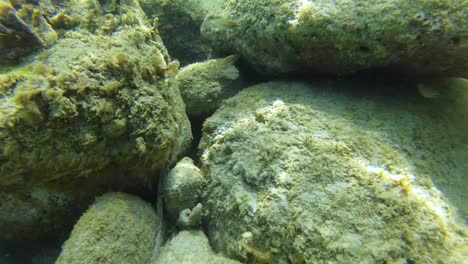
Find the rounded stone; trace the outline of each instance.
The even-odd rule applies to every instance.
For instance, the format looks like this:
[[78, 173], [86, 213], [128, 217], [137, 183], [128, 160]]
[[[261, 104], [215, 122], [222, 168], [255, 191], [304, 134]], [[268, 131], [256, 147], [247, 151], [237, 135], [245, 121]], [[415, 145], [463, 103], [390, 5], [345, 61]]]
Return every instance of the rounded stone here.
[[162, 193], [166, 211], [170, 220], [174, 221], [178, 219], [181, 211], [185, 209], [190, 210], [195, 207], [200, 200], [201, 195], [205, 185], [205, 180], [199, 168], [195, 166], [192, 159], [186, 157], [179, 161], [176, 165], [163, 180]]
[[150, 204], [137, 197], [122, 193], [108, 193], [98, 198], [80, 218], [74, 227], [69, 239], [63, 244], [61, 253], [56, 262], [57, 264], [66, 263], [147, 263], [151, 260], [160, 222]]
[[[69, 203], [75, 208], [86, 208], [87, 203], [81, 203], [77, 197], [85, 196], [89, 198], [111, 190], [148, 192], [158, 180], [158, 176], [163, 169], [174, 164], [189, 147], [192, 138], [190, 124], [185, 112], [185, 107], [174, 79], [172, 65], [165, 48], [155, 29], [150, 24], [136, 1], [130, 1], [118, 4], [116, 14], [109, 14], [94, 2], [68, 1], [59, 13], [74, 18], [79, 17], [79, 28], [68, 28], [52, 47], [39, 53], [21, 66], [5, 69], [0, 74], [0, 196], [11, 197], [0, 202], [0, 210], [14, 208], [12, 212], [0, 211], [0, 239], [12, 237], [30, 239], [50, 235], [56, 235], [55, 231], [70, 226], [70, 217], [65, 217]], [[58, 194], [65, 201], [77, 201], [58, 204], [38, 201], [33, 195], [38, 187], [53, 198]], [[131, 27], [124, 23], [122, 17], [139, 14]], [[28, 232], [34, 225], [37, 220], [37, 227], [33, 232]], [[14, 222], [15, 217], [24, 217], [22, 221]]]
[[[461, 263], [466, 256], [468, 235], [463, 218], [467, 206], [446, 199], [466, 193], [466, 146], [466, 136], [446, 117], [454, 101], [433, 101], [412, 96], [395, 98], [367, 93], [365, 98], [355, 87], [364, 88], [364, 84], [343, 84], [330, 82], [309, 84], [301, 83], [277, 82], [257, 85], [246, 89], [224, 103], [218, 111], [205, 122], [200, 146], [201, 162], [208, 181], [203, 207], [208, 212], [204, 219], [211, 243], [214, 249], [244, 262], [265, 263], [313, 263], [330, 262], [334, 263], [423, 262], [428, 259], [437, 262]], [[378, 84], [367, 87], [367, 91], [383, 86]], [[461, 207], [457, 208], [450, 203], [454, 202]]]
[[188, 65], [184, 67], [177, 73], [176, 80], [186, 107], [186, 111], [189, 116], [207, 116], [213, 113], [221, 104], [222, 100], [226, 99], [234, 95], [240, 90], [239, 83], [235, 81], [239, 75], [237, 68], [233, 64], [236, 60], [238, 56], [232, 55], [225, 58], [217, 59], [213, 59]]

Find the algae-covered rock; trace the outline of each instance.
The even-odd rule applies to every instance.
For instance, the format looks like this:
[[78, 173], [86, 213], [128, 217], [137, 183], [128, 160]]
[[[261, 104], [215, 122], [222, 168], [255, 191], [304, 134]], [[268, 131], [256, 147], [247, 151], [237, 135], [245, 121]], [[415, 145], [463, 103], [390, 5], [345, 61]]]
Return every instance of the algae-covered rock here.
[[149, 182], [159, 169], [176, 160], [179, 154], [185, 150], [191, 139], [190, 125], [184, 111], [184, 106], [178, 89], [166, 73], [167, 63], [158, 47], [153, 44], [153, 31], [135, 27], [123, 29], [109, 36], [92, 34], [82, 31], [69, 33], [67, 38], [60, 39], [57, 45], [38, 57], [38, 61], [24, 68], [14, 70], [0, 75], [1, 93], [0, 106], [0, 140], [2, 144], [2, 163], [0, 167], [0, 186], [8, 187], [62, 180], [66, 183], [75, 178], [87, 178], [92, 181], [108, 177], [116, 178], [124, 177], [131, 181], [135, 178]]
[[235, 81], [239, 75], [238, 71], [233, 64], [238, 56], [232, 55], [225, 58], [217, 59], [212, 59], [207, 61], [191, 64], [182, 68], [176, 76], [177, 82], [183, 99], [186, 106], [186, 113], [190, 116], [210, 115], [218, 108], [223, 100], [235, 94], [239, 89], [239, 84]]
[[239, 0], [235, 1], [224, 1], [223, 12], [217, 11], [207, 16], [202, 27], [202, 36], [219, 52], [231, 54], [237, 53], [254, 68], [261, 73], [274, 76], [292, 74], [349, 74], [368, 69], [382, 69], [403, 72], [411, 76], [418, 74], [432, 74], [446, 76], [468, 76], [468, 4], [467, 0], [417, 1], [395, 0], [344, 0], [340, 1], [318, 0], [313, 1], [307, 0]]
[[167, 217], [173, 221], [177, 220], [181, 211], [185, 209], [189, 210], [195, 207], [200, 200], [205, 184], [205, 180], [199, 168], [193, 164], [193, 160], [187, 157], [186, 157], [179, 161], [176, 165], [169, 173], [168, 175], [163, 178], [162, 192], [163, 198], [164, 196], [165, 209], [167, 213]]
[[[32, 223], [37, 218], [35, 214], [22, 214], [28, 209], [35, 210], [43, 205], [38, 206], [31, 197], [34, 188], [39, 187], [52, 195], [66, 192], [67, 200], [76, 201], [75, 196], [93, 197], [105, 190], [149, 190], [163, 168], [176, 162], [189, 146], [191, 139], [191, 130], [185, 111], [185, 107], [174, 79], [175, 63], [168, 60], [167, 52], [156, 31], [145, 17], [134, 15], [143, 13], [137, 2], [128, 1], [120, 3], [114, 13], [107, 13], [95, 2], [70, 1], [64, 4], [68, 8], [62, 12], [73, 21], [77, 13], [82, 14], [80, 27], [65, 30], [55, 45], [37, 55], [34, 61], [0, 73], [0, 194], [8, 196], [21, 193], [21, 208], [5, 204], [16, 199], [3, 200], [0, 208], [19, 208], [11, 215], [23, 215], [30, 218], [10, 225], [0, 220], [0, 238], [34, 236], [52, 230], [48, 228], [37, 228], [35, 232], [14, 234], [15, 230], [28, 230], [32, 226], [20, 226], [24, 223]], [[69, 222], [48, 212], [66, 211], [66, 208], [44, 208], [38, 214], [51, 219], [43, 219], [37, 222], [66, 227]]]
[[[205, 122], [200, 145], [202, 168], [208, 178], [208, 185], [203, 205], [208, 214], [205, 219], [210, 241], [215, 250], [244, 261], [256, 263], [417, 263], [421, 262], [442, 263], [462, 263], [468, 254], [468, 234], [460, 215], [466, 216], [466, 211], [459, 212], [438, 188], [448, 192], [447, 187], [454, 188], [457, 195], [462, 196], [466, 193], [468, 167], [466, 161], [467, 146], [464, 135], [454, 127], [433, 101], [418, 97], [400, 98], [355, 94], [349, 92], [354, 84], [315, 83], [309, 84], [280, 82], [261, 84], [247, 89], [225, 102], [217, 112]], [[383, 87], [366, 87], [370, 90]]]
[[160, 222], [151, 205], [139, 198], [134, 196], [122, 193], [109, 193], [98, 198], [82, 216], [74, 227], [69, 239], [62, 245], [62, 251], [56, 262], [57, 264], [66, 263], [148, 263], [152, 259], [152, 254]]
[[1, 56], [0, 65], [11, 64], [15, 63], [21, 57], [41, 48], [49, 47], [55, 43], [58, 37], [57, 33], [53, 28], [49, 20], [56, 11], [56, 7], [48, 0], [35, 1], [33, 0], [0, 0], [0, 58]]
[[140, 0], [140, 4], [147, 15], [151, 18], [157, 18], [159, 22], [158, 27], [159, 32], [171, 56], [177, 59], [184, 65], [204, 60], [211, 54], [211, 50], [209, 46], [201, 40], [200, 28], [203, 22], [204, 17], [208, 12], [208, 7], [212, 10], [216, 2], [203, 0]]
[[1, 231], [0, 240], [13, 241], [27, 241], [44, 236], [44, 234], [62, 237], [71, 229], [73, 223], [86, 208], [86, 206], [93, 198], [91, 194], [84, 192], [79, 194], [71, 192], [56, 191], [41, 187], [35, 187], [30, 190], [25, 191], [17, 190], [13, 192], [0, 192], [0, 221]]
[[170, 264], [174, 263], [183, 264], [235, 264], [240, 262], [235, 261], [214, 253], [205, 234], [199, 230], [192, 230], [188, 231], [181, 231], [166, 244], [162, 249], [161, 253], [158, 258], [153, 259], [152, 263], [157, 264]]

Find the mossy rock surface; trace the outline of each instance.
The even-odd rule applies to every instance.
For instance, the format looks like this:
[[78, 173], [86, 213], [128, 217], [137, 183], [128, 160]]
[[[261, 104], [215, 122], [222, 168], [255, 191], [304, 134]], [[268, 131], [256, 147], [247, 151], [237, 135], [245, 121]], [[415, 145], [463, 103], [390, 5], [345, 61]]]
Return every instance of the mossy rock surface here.
[[157, 264], [170, 264], [174, 263], [183, 264], [240, 264], [240, 262], [226, 258], [226, 257], [214, 253], [205, 234], [200, 230], [189, 230], [187, 231], [182, 231], [168, 241], [161, 251], [161, 254], [150, 263]]
[[82, 216], [74, 227], [69, 239], [62, 245], [62, 251], [56, 262], [57, 264], [68, 263], [149, 263], [152, 256], [160, 221], [153, 210], [150, 204], [137, 197], [122, 193], [109, 193], [97, 198], [84, 215]]
[[23, 187], [35, 184], [62, 180], [66, 183], [76, 178], [84, 177], [92, 181], [106, 176], [136, 178], [150, 182], [161, 168], [178, 159], [178, 155], [186, 149], [191, 139], [190, 125], [184, 111], [184, 105], [177, 86], [171, 81], [167, 72], [167, 62], [152, 36], [153, 32], [140, 27], [122, 29], [112, 35], [97, 35], [82, 31], [69, 32], [67, 37], [59, 40], [53, 48], [41, 54], [33, 64], [1, 74], [0, 123], [0, 140], [2, 144], [2, 163], [0, 167], [0, 187], [5, 188], [19, 186]]
[[[224, 103], [218, 111], [205, 122], [200, 147], [202, 169], [208, 177], [208, 185], [203, 205], [207, 213], [205, 218], [210, 240], [215, 250], [249, 263], [403, 263], [408, 262], [461, 263], [467, 255], [467, 231], [464, 222], [467, 210], [460, 199], [466, 191], [466, 136], [450, 123], [435, 102], [419, 97], [395, 98], [351, 93], [352, 84], [318, 83], [313, 84], [278, 82], [257, 85], [246, 89]], [[366, 89], [383, 88], [380, 84]]]
[[[31, 217], [15, 224], [4, 212], [0, 213], [0, 238], [19, 237], [23, 238], [40, 236], [52, 230], [46, 224], [56, 227], [69, 225], [69, 219], [57, 217], [56, 212], [66, 212], [67, 208], [59, 208], [61, 204], [36, 202], [33, 193], [36, 187], [49, 194], [45, 196], [65, 195], [67, 201], [78, 201], [77, 197], [85, 196], [86, 200], [110, 190], [119, 190], [145, 192], [150, 191], [162, 169], [176, 162], [188, 148], [192, 139], [190, 126], [183, 102], [173, 76], [176, 70], [175, 63], [170, 61], [165, 48], [156, 30], [147, 19], [136, 1], [130, 1], [119, 4], [115, 10], [109, 7], [104, 10], [95, 2], [70, 1], [65, 3], [61, 15], [68, 16], [75, 26], [62, 30], [56, 44], [31, 58], [31, 62], [9, 68], [0, 73], [0, 193], [12, 199], [3, 200], [0, 208], [17, 208], [10, 215]], [[16, 201], [22, 205], [17, 207], [7, 203]], [[36, 213], [25, 214], [28, 209]], [[36, 226], [23, 223], [34, 223], [37, 218]], [[84, 205], [75, 203], [80, 209]]]
[[433, 75], [466, 77], [468, 70], [468, 6], [468, 2], [464, 0], [437, 0], [423, 1], [389, 0], [346, 0], [340, 1], [318, 0], [313, 1], [305, 0], [238, 0], [224, 2], [222, 12], [216, 11], [207, 16], [202, 27], [202, 35], [218, 52], [230, 54], [242, 54], [241, 58], [252, 66], [257, 72], [273, 76], [293, 74], [309, 75], [316, 74], [326, 74], [335, 75], [352, 74], [364, 70], [377, 69], [385, 72], [404, 73], [412, 77], [416, 75]]
[[222, 101], [234, 95], [239, 91], [241, 86], [240, 82], [235, 80], [239, 77], [237, 68], [233, 64], [238, 56], [228, 56], [225, 58], [213, 59], [201, 62], [194, 63], [181, 68], [176, 77], [177, 83], [186, 107], [187, 116], [209, 116], [220, 106]]

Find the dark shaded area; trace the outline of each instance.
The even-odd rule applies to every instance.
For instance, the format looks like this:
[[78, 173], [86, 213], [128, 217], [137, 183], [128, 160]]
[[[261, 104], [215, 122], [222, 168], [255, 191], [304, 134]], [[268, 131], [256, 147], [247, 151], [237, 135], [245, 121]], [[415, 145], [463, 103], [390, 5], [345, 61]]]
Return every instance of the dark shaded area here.
[[60, 253], [62, 244], [66, 238], [48, 238], [38, 241], [16, 242], [12, 242], [0, 241], [0, 264], [15, 264], [19, 263], [24, 264], [45, 264], [54, 263]]
[[195, 165], [199, 166], [198, 146], [202, 136], [202, 130], [204, 121], [210, 116], [189, 116], [189, 119], [191, 124], [192, 134], [193, 138], [190, 151], [187, 155], [189, 157], [194, 161]]

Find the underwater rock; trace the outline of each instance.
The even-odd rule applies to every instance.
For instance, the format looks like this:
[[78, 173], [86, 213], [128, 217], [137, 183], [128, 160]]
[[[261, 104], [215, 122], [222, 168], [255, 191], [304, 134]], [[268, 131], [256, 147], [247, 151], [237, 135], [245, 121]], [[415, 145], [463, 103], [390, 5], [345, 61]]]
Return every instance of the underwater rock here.
[[123, 176], [130, 181], [140, 178], [149, 183], [161, 168], [177, 160], [179, 155], [188, 147], [191, 139], [190, 125], [184, 111], [184, 105], [176, 86], [166, 75], [167, 66], [162, 54], [152, 42], [151, 32], [140, 28], [127, 28], [110, 36], [94, 35], [83, 32], [75, 33], [61, 40], [47, 52], [39, 56], [36, 63], [0, 75], [1, 92], [0, 107], [0, 140], [2, 144], [2, 163], [0, 167], [0, 187], [25, 186], [61, 179], [66, 182], [75, 177], [82, 177], [90, 179]]
[[[85, 26], [66, 31], [54, 46], [39, 53], [31, 63], [0, 73], [0, 191], [7, 193], [28, 193], [37, 185], [56, 192], [66, 192], [72, 196], [84, 193], [92, 197], [104, 190], [149, 190], [156, 181], [161, 170], [176, 162], [189, 147], [192, 136], [189, 122], [185, 112], [185, 107], [174, 79], [172, 65], [162, 42], [148, 21], [139, 22], [130, 26], [124, 23], [124, 17], [136, 12], [137, 6], [120, 5], [113, 16], [120, 23], [108, 30], [91, 26]], [[102, 22], [99, 9], [89, 21]], [[0, 225], [0, 239], [4, 230], [16, 230], [8, 225]], [[56, 225], [69, 225], [56, 218]], [[37, 229], [36, 234], [50, 229]], [[92, 13], [95, 7], [91, 6], [87, 12]]]
[[239, 264], [240, 262], [235, 261], [214, 253], [205, 234], [200, 230], [191, 230], [187, 231], [181, 231], [166, 244], [162, 249], [161, 253], [158, 258], [153, 259], [152, 263], [156, 264], [173, 264], [171, 263], [187, 264]]
[[165, 209], [167, 213], [167, 217], [173, 221], [177, 220], [181, 211], [185, 209], [189, 210], [196, 206], [200, 200], [203, 189], [205, 185], [205, 180], [201, 172], [198, 167], [194, 165], [193, 161], [190, 158], [186, 157], [179, 161], [176, 165], [163, 180], [162, 191], [163, 198], [165, 205]]
[[461, 217], [465, 212], [459, 212], [439, 190], [450, 186], [460, 198], [466, 193], [467, 179], [465, 135], [452, 126], [431, 100], [423, 98], [398, 98], [353, 94], [353, 85], [329, 82], [312, 84], [283, 82], [256, 85], [246, 89], [224, 103], [216, 113], [205, 121], [200, 147], [202, 168], [208, 181], [203, 207], [208, 213], [203, 217], [210, 241], [216, 251], [249, 263], [332, 263], [427, 262], [462, 263], [467, 255], [468, 233]]
[[[140, 0], [140, 3], [149, 18], [157, 18], [159, 22], [158, 30], [171, 56], [180, 61], [183, 66], [194, 62], [206, 60], [211, 53], [210, 47], [202, 41], [200, 30], [204, 17], [208, 13], [206, 0]], [[212, 10], [215, 3], [211, 0], [209, 8]]]
[[34, 1], [22, 0], [0, 0], [0, 58], [1, 56], [0, 64], [11, 64], [21, 57], [39, 49], [49, 47], [57, 41], [58, 35], [47, 20], [55, 11], [55, 8], [49, 0]]
[[36, 187], [27, 191], [6, 192], [0, 191], [0, 240], [15, 241], [27, 241], [44, 236], [44, 234], [53, 234], [58, 237], [63, 237], [72, 227], [73, 223], [86, 208], [86, 204], [93, 200], [93, 196], [88, 193], [75, 193], [55, 191], [40, 187]]
[[224, 54], [240, 54], [242, 59], [250, 64], [257, 72], [276, 77], [291, 74], [299, 74], [309, 76], [315, 74], [345, 75], [371, 69], [382, 70], [387, 73], [404, 73], [409, 76], [422, 75], [433, 75], [457, 77], [468, 77], [468, 15], [468, 2], [464, 0], [446, 1], [366, 0], [344, 0], [340, 1], [318, 0], [279, 0], [275, 1], [263, 0], [238, 0], [236, 1], [224, 1], [222, 12], [216, 11], [207, 16], [202, 27], [202, 35], [213, 47], [215, 51]]
[[217, 59], [212, 59], [207, 61], [195, 63], [184, 67], [177, 73], [176, 78], [182, 97], [186, 106], [186, 111], [189, 116], [207, 116], [213, 113], [220, 105], [223, 100], [237, 93], [240, 89], [239, 84], [235, 81], [239, 75], [238, 71], [233, 64], [238, 57], [234, 54], [225, 58]]
[[82, 216], [74, 227], [69, 239], [63, 244], [61, 253], [56, 262], [57, 264], [68, 263], [148, 263], [151, 259], [160, 221], [150, 204], [137, 197], [122, 193], [109, 193], [97, 198], [84, 215]]

